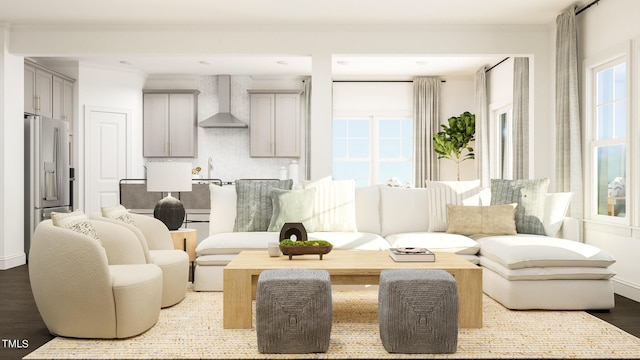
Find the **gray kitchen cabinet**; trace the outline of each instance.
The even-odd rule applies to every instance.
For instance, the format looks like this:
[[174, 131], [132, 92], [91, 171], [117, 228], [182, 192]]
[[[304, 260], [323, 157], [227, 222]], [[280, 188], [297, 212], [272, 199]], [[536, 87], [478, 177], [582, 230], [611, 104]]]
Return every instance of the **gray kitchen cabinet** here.
[[73, 88], [75, 80], [39, 65], [25, 60], [24, 71], [24, 112], [70, 122], [71, 124], [73, 117]]
[[53, 74], [40, 68], [25, 63], [24, 76], [24, 112], [49, 117], [53, 117], [52, 108]]
[[300, 157], [300, 96], [302, 92], [298, 90], [247, 90], [250, 94], [250, 139], [251, 144], [250, 155], [254, 157]]
[[194, 90], [143, 90], [143, 157], [197, 157], [197, 97], [200, 91]]
[[72, 122], [73, 113], [73, 82], [59, 76], [54, 75], [53, 78], [52, 105], [52, 118], [70, 122]]

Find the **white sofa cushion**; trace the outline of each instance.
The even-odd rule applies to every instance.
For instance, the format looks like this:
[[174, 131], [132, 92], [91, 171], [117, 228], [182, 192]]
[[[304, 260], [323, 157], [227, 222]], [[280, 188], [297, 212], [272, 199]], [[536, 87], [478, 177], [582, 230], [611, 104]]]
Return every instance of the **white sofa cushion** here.
[[429, 207], [428, 212], [429, 231], [433, 232], [444, 231], [447, 229], [447, 205], [472, 205], [476, 206], [480, 205], [480, 180], [473, 180], [471, 181], [426, 181], [425, 184], [427, 190]]
[[211, 183], [210, 188], [210, 198], [211, 206], [209, 224], [209, 234], [228, 233], [233, 232], [236, 217], [237, 197], [236, 191], [234, 186], [219, 186]]
[[569, 205], [573, 195], [571, 192], [563, 192], [561, 193], [547, 193], [545, 199], [543, 223], [545, 235], [553, 237], [558, 233], [563, 224], [564, 218], [569, 207]]
[[[236, 232], [234, 233], [228, 233], [214, 234], [203, 240], [199, 243], [196, 249], [197, 256], [224, 254], [237, 254], [243, 250], [266, 250], [269, 242], [279, 242], [279, 232]], [[326, 240], [332, 243], [334, 249], [385, 250], [389, 248], [389, 243], [383, 238], [376, 234], [357, 232], [315, 232], [313, 233], [308, 233], [308, 238]]]
[[403, 188], [384, 186], [380, 186], [381, 235], [385, 237], [392, 234], [412, 232], [428, 232], [428, 201], [427, 190], [423, 188]]
[[499, 274], [505, 278], [512, 281], [533, 280], [561, 280], [565, 279], [584, 280], [588, 279], [593, 280], [612, 278], [616, 273], [608, 268], [598, 267], [545, 267], [533, 267], [517, 269], [510, 269], [484, 256], [480, 256], [480, 265], [493, 271]]
[[308, 234], [309, 239], [326, 240], [332, 243], [333, 249], [346, 250], [387, 250], [390, 246], [389, 242], [377, 234], [361, 232], [315, 232]]
[[315, 189], [315, 200], [313, 206], [313, 222], [315, 231], [357, 231], [355, 209], [355, 180], [332, 180], [329, 176], [315, 181], [309, 182], [304, 184], [304, 189]]
[[480, 248], [479, 243], [468, 237], [463, 235], [434, 232], [416, 232], [412, 233], [395, 234], [387, 236], [386, 239], [391, 245], [391, 247], [424, 247], [433, 251], [439, 251], [454, 252], [461, 255], [475, 255]]
[[380, 185], [370, 185], [368, 186], [355, 188], [355, 212], [357, 227], [358, 231], [377, 234], [381, 234], [380, 207]]
[[243, 250], [250, 250], [265, 249], [266, 251], [269, 242], [279, 242], [279, 232], [233, 232], [214, 234], [201, 241], [196, 248], [196, 256], [220, 254], [237, 254]]
[[510, 269], [518, 269], [530, 267], [607, 267], [615, 262], [615, 258], [606, 252], [592, 245], [568, 240], [536, 235], [524, 234], [512, 235], [480, 237], [476, 239], [480, 245], [480, 254]]

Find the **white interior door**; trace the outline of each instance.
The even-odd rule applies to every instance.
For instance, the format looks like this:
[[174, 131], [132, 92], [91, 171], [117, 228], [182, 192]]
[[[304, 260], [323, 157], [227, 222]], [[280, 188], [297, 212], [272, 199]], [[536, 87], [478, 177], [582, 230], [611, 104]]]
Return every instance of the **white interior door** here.
[[127, 177], [129, 166], [128, 162], [130, 149], [129, 142], [130, 110], [87, 106], [85, 110], [86, 138], [85, 146], [86, 150], [85, 165], [86, 192], [85, 197], [85, 213], [89, 214], [100, 211], [102, 206], [113, 206], [119, 204], [119, 181]]

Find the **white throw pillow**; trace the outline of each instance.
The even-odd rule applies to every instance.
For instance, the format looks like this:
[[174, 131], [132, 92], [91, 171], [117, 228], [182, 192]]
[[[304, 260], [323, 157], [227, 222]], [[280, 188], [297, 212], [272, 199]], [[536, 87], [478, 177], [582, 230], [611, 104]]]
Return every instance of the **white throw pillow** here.
[[383, 237], [393, 234], [412, 232], [424, 232], [428, 231], [428, 217], [425, 215], [428, 210], [428, 201], [427, 190], [423, 188], [403, 188], [384, 186], [380, 186], [380, 203], [381, 233]]
[[96, 240], [99, 240], [97, 233], [89, 219], [81, 210], [77, 210], [70, 213], [64, 213], [52, 212], [51, 215], [52, 224], [56, 226], [74, 231], [90, 237]]
[[429, 226], [428, 232], [441, 232], [447, 230], [447, 205], [456, 205], [477, 206], [481, 205], [480, 198], [480, 180], [474, 180], [470, 181], [426, 181], [425, 183], [428, 193], [428, 200], [429, 206], [428, 210]]
[[115, 205], [117, 206], [103, 207], [101, 208], [101, 212], [103, 217], [120, 221], [135, 226], [135, 222], [129, 213], [129, 211], [122, 205]]
[[569, 207], [570, 202], [573, 196], [571, 192], [564, 192], [562, 193], [547, 193], [545, 199], [543, 223], [545, 231], [545, 235], [555, 237], [563, 224], [564, 218]]
[[381, 185], [370, 185], [363, 187], [356, 187], [355, 192], [355, 207], [357, 227], [358, 231], [376, 234], [381, 234], [380, 207], [380, 190]]
[[357, 231], [355, 208], [355, 180], [332, 180], [328, 176], [316, 181], [308, 182], [303, 185], [305, 189], [315, 188], [315, 199], [313, 207], [313, 222], [315, 231], [343, 231], [348, 232]]
[[235, 222], [237, 207], [237, 198], [236, 191], [234, 186], [219, 186], [211, 183], [210, 188], [211, 209], [210, 213], [209, 230], [210, 235], [221, 233], [226, 233], [233, 232]]

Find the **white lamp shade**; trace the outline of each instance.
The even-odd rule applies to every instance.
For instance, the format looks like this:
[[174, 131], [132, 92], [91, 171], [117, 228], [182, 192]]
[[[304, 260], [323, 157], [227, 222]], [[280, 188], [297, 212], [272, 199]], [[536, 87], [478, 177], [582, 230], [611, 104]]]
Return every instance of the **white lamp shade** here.
[[147, 191], [152, 192], [181, 192], [192, 191], [192, 164], [188, 162], [151, 162], [147, 164]]

